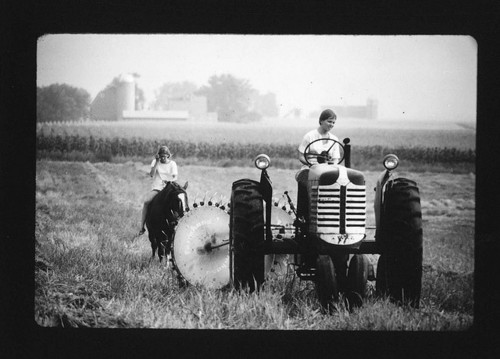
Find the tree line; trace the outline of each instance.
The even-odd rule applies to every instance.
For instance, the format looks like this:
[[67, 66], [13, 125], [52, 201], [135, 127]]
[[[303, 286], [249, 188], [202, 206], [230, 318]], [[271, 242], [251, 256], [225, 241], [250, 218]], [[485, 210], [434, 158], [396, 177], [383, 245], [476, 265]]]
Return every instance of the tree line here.
[[[219, 121], [226, 122], [252, 122], [260, 120], [264, 116], [277, 116], [279, 111], [276, 102], [276, 97], [274, 93], [261, 94], [253, 88], [248, 80], [237, 78], [229, 74], [222, 74], [209, 77], [208, 84], [198, 87], [191, 82], [165, 83], [155, 92], [155, 98], [150, 105], [151, 110], [167, 110], [171, 99], [180, 99], [192, 96], [206, 96], [208, 112], [217, 112]], [[59, 122], [84, 120], [90, 118], [91, 97], [87, 90], [64, 84], [57, 83], [43, 87], [37, 87], [37, 122]], [[145, 105], [144, 91], [136, 85], [136, 109], [141, 110]], [[115, 77], [106, 87], [105, 91], [113, 88], [118, 84], [119, 78]], [[136, 79], [141, 75], [132, 74]]]

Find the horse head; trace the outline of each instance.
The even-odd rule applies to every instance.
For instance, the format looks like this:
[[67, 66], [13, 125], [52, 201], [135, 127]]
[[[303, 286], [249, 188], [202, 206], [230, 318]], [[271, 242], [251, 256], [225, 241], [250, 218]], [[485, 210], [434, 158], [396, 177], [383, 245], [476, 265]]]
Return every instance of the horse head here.
[[183, 217], [185, 213], [189, 211], [188, 197], [186, 190], [188, 186], [188, 182], [185, 183], [184, 186], [181, 186], [175, 182], [170, 182], [171, 190], [170, 195], [166, 202], [169, 207], [168, 215], [167, 219], [172, 225], [176, 225], [179, 218]]

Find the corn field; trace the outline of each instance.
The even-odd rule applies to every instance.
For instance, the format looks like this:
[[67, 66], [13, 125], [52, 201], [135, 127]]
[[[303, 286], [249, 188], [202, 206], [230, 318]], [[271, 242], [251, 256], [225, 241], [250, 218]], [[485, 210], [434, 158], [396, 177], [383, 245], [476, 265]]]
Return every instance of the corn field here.
[[[53, 155], [68, 153], [75, 153], [84, 156], [93, 156], [97, 159], [104, 160], [114, 157], [150, 157], [155, 154], [159, 146], [166, 142], [157, 139], [106, 137], [85, 136], [73, 134], [52, 134], [38, 133], [36, 140], [37, 153], [39, 158], [49, 158]], [[212, 142], [205, 141], [195, 142], [184, 140], [175, 139], [168, 141], [169, 149], [178, 157], [216, 160], [221, 159], [252, 159], [259, 153], [265, 153], [272, 158], [297, 158], [297, 146], [292, 144], [268, 143], [256, 143]], [[474, 149], [460, 148], [415, 146], [411, 147], [397, 146], [367, 145], [369, 146], [352, 146], [352, 161], [356, 163], [365, 163], [373, 161], [380, 161], [383, 156], [389, 153], [395, 153], [406, 161], [435, 164], [475, 163], [476, 155]]]
[[[64, 137], [75, 135], [83, 137], [106, 138], [132, 138], [158, 140], [170, 142], [185, 140], [189, 137], [189, 142], [201, 142], [245, 144], [262, 144], [267, 143], [297, 145], [305, 133], [313, 128], [317, 122], [304, 121], [304, 126], [288, 126], [276, 123], [243, 124], [212, 122], [200, 123], [185, 121], [170, 121], [166, 123], [161, 121], [103, 121], [44, 123], [37, 123], [37, 134], [54, 136], [59, 135]], [[340, 139], [349, 137], [352, 144], [367, 146], [386, 145], [390, 147], [440, 147], [475, 149], [475, 128], [453, 123], [432, 123], [420, 122], [411, 126], [406, 122], [383, 121], [367, 122], [350, 120], [338, 122], [332, 132]]]

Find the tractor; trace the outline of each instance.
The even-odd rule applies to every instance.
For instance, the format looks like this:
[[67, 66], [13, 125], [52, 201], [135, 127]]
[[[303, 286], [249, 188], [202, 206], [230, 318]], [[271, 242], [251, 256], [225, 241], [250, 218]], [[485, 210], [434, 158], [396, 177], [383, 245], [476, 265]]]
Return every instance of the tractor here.
[[[392, 300], [418, 307], [421, 292], [423, 236], [419, 190], [415, 181], [398, 177], [393, 171], [398, 167], [399, 159], [395, 154], [387, 154], [383, 160], [384, 169], [376, 182], [374, 204], [375, 226], [366, 226], [366, 186], [363, 173], [351, 168], [351, 151], [350, 138], [345, 138], [342, 143], [332, 139], [327, 139], [341, 148], [342, 157], [337, 164], [330, 162], [326, 153], [316, 154], [309, 151], [313, 142], [306, 147], [304, 154], [309, 167], [300, 170], [296, 175], [298, 187], [297, 206], [295, 207], [287, 192], [283, 193], [287, 198], [295, 220], [276, 221], [273, 217], [273, 189], [271, 179], [267, 170], [271, 162], [267, 155], [261, 154], [255, 158], [254, 164], [261, 172], [260, 181], [241, 179], [232, 184], [230, 205], [229, 254], [230, 280], [234, 287], [258, 290], [265, 280], [266, 266], [266, 257], [286, 254], [293, 255], [292, 263], [299, 278], [313, 281], [322, 308], [330, 308], [338, 301], [340, 292], [355, 305], [360, 305], [367, 294], [367, 281], [376, 279], [376, 294], [388, 295]], [[368, 255], [379, 254], [376, 265], [369, 260]]]
[[399, 165], [399, 158], [391, 153], [383, 158], [384, 170], [379, 174], [375, 187], [374, 204], [375, 226], [366, 224], [366, 185], [363, 173], [351, 167], [351, 150], [350, 139], [346, 138], [341, 143], [333, 139], [324, 139], [339, 147], [341, 159], [333, 163], [326, 153], [316, 154], [310, 150], [315, 141], [306, 146], [304, 153], [308, 166], [298, 171], [295, 177], [298, 189], [296, 207], [286, 190], [283, 195], [286, 205], [281, 207], [274, 201], [272, 182], [268, 170], [272, 160], [264, 153], [254, 158], [255, 167], [261, 171], [260, 180], [242, 179], [233, 182], [229, 202], [226, 206], [219, 201], [204, 200], [179, 220], [172, 247], [173, 269], [188, 283], [214, 288], [232, 287], [252, 291], [258, 290], [271, 273], [282, 273], [291, 266], [300, 279], [313, 281], [322, 308], [330, 311], [341, 296], [353, 306], [360, 306], [368, 293], [368, 281], [376, 280], [376, 295], [389, 296], [391, 300], [418, 308], [421, 294], [423, 234], [419, 190], [415, 181], [398, 177], [394, 171]]

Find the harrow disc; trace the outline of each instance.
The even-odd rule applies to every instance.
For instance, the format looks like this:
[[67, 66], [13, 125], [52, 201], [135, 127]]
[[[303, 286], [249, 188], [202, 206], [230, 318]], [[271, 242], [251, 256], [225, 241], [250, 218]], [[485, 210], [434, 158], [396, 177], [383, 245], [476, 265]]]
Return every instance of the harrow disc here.
[[209, 206], [200, 206], [189, 211], [178, 223], [173, 243], [172, 253], [174, 268], [187, 282], [193, 285], [201, 285], [208, 288], [218, 289], [223, 287], [229, 283], [229, 214], [219, 207]]

